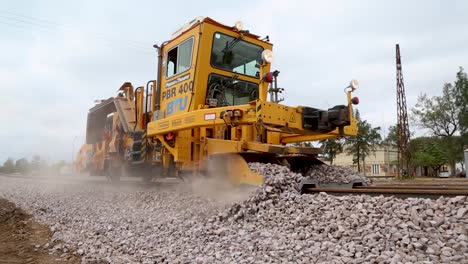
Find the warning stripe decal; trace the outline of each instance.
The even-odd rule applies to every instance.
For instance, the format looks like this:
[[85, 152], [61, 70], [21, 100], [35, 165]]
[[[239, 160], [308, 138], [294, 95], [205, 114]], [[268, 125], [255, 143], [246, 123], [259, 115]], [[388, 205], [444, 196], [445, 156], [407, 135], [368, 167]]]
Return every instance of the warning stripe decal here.
[[258, 102], [257, 100], [256, 111], [256, 117], [257, 119], [261, 118], [261, 113], [262, 105], [259, 100]]

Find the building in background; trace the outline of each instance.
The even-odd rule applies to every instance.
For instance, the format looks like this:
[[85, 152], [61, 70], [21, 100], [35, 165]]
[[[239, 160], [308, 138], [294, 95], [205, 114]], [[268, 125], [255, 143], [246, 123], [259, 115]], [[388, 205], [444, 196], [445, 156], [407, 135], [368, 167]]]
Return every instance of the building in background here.
[[[375, 151], [366, 157], [364, 164], [361, 161], [361, 172], [367, 176], [383, 177], [384, 176], [395, 176], [398, 168], [397, 164], [397, 160], [398, 150], [396, 146], [379, 145], [381, 146], [377, 146]], [[356, 171], [358, 171], [357, 164], [353, 164], [353, 156], [349, 154], [345, 151], [337, 155], [334, 161], [334, 165], [344, 166], [348, 166], [352, 168]]]
[[[361, 174], [372, 177], [390, 177], [395, 176], [398, 168], [397, 160], [398, 150], [396, 146], [391, 146], [381, 145], [376, 147], [376, 151], [371, 153], [365, 160], [364, 165], [361, 160]], [[448, 172], [449, 174], [454, 176], [459, 174], [463, 169], [462, 164], [457, 164], [458, 171], [451, 173], [449, 164], [445, 164], [436, 170], [434, 168], [428, 167], [415, 166], [412, 173], [417, 177], [439, 177], [440, 172]], [[359, 167], [353, 163], [353, 156], [345, 151], [337, 155], [333, 163], [335, 165], [351, 167], [357, 172]], [[465, 170], [468, 160], [468, 150], [465, 150]]]

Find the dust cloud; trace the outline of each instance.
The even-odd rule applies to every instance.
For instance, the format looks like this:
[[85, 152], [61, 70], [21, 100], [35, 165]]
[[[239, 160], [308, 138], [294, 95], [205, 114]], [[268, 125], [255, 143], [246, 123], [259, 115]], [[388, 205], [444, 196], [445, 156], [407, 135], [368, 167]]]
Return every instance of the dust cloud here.
[[246, 185], [236, 186], [229, 182], [224, 175], [211, 175], [209, 176], [202, 176], [194, 177], [188, 184], [185, 188], [190, 188], [190, 190], [193, 194], [209, 198], [224, 203], [234, 203], [242, 201], [248, 199], [255, 190], [255, 187]]

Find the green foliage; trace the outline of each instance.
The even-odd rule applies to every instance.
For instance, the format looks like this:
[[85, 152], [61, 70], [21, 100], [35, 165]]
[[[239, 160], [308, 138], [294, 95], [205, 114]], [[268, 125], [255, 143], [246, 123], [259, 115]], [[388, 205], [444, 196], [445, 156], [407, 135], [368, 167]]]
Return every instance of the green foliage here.
[[467, 146], [468, 144], [468, 77], [461, 66], [457, 75], [457, 79], [454, 86], [455, 98], [456, 96], [455, 104], [459, 109], [459, 118], [458, 116], [459, 122], [460, 132], [464, 140], [464, 145]]
[[463, 160], [463, 147], [460, 143], [462, 139], [460, 136], [455, 136], [451, 137], [421, 137], [413, 139], [410, 143], [412, 152], [413, 161], [413, 165], [424, 167], [431, 167], [433, 170], [438, 171], [442, 165], [450, 164], [454, 162], [459, 162]]
[[0, 166], [0, 172], [7, 173], [15, 173], [28, 174], [32, 172], [53, 173], [59, 173], [64, 168], [71, 166], [72, 165], [63, 160], [57, 162], [49, 166], [45, 160], [41, 160], [39, 155], [35, 155], [32, 159], [30, 163], [26, 158], [22, 158], [15, 161], [10, 158], [3, 163], [3, 166]]
[[9, 158], [4, 162], [4, 163], [2, 167], [2, 171], [5, 173], [11, 173], [15, 172], [15, 165], [13, 159]]
[[464, 155], [463, 150], [464, 152], [463, 138], [460, 136], [454, 136], [450, 137], [443, 137], [439, 139], [441, 145], [445, 150], [446, 156], [447, 154], [447, 159], [449, 163], [462, 162], [464, 158]]
[[440, 167], [448, 162], [446, 149], [443, 146], [441, 138], [429, 137], [419, 137], [411, 140], [410, 144], [412, 148], [413, 165], [417, 166], [428, 167], [438, 170]]
[[330, 161], [330, 164], [333, 164], [334, 159], [335, 159], [337, 154], [343, 152], [343, 143], [341, 139], [330, 138], [330, 139], [323, 140], [319, 141], [320, 144], [323, 149], [322, 152], [326, 160]]
[[22, 174], [28, 174], [26, 173], [30, 172], [30, 165], [27, 159], [25, 158], [21, 158], [15, 162], [15, 172], [18, 172]]
[[389, 131], [387, 136], [384, 140], [383, 143], [387, 145], [395, 145], [395, 147], [398, 143], [398, 136], [397, 125], [394, 125], [389, 127]]
[[[468, 81], [467, 74], [463, 72], [462, 67], [457, 74], [457, 79], [454, 84], [446, 83], [443, 88], [443, 92], [441, 96], [428, 97], [424, 94], [418, 98], [418, 102], [412, 110], [413, 115], [412, 118], [416, 124], [431, 131], [432, 135], [439, 138], [439, 146], [445, 154], [444, 159], [451, 167], [451, 171], [455, 172], [455, 163], [462, 160], [463, 148], [468, 145]], [[432, 151], [432, 156], [437, 156]], [[459, 132], [461, 137], [456, 136]]]
[[419, 96], [417, 104], [412, 110], [412, 120], [420, 127], [430, 130], [433, 135], [438, 136], [453, 136], [458, 129], [458, 124], [459, 110], [454, 103], [456, 99], [453, 85], [449, 83], [446, 83], [443, 88], [443, 92], [442, 96], [436, 96], [429, 98], [425, 93]]
[[360, 166], [361, 162], [365, 162], [366, 157], [376, 150], [376, 146], [380, 143], [381, 139], [380, 132], [379, 134], [380, 127], [373, 128], [367, 121], [361, 120], [360, 115], [358, 110], [356, 110], [355, 115], [358, 122], [358, 133], [356, 137], [350, 137], [345, 140], [345, 145], [347, 150], [349, 154], [353, 155], [353, 163], [358, 165], [358, 171], [361, 172]]

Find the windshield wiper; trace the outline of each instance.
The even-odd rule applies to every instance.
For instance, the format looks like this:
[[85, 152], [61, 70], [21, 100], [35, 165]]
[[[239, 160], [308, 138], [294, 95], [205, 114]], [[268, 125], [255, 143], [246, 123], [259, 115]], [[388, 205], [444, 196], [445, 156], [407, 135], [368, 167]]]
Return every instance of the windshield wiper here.
[[241, 33], [238, 37], [234, 39], [230, 42], [226, 42], [226, 46], [223, 50], [222, 52], [226, 53], [232, 50], [233, 47], [243, 39], [244, 34]]

